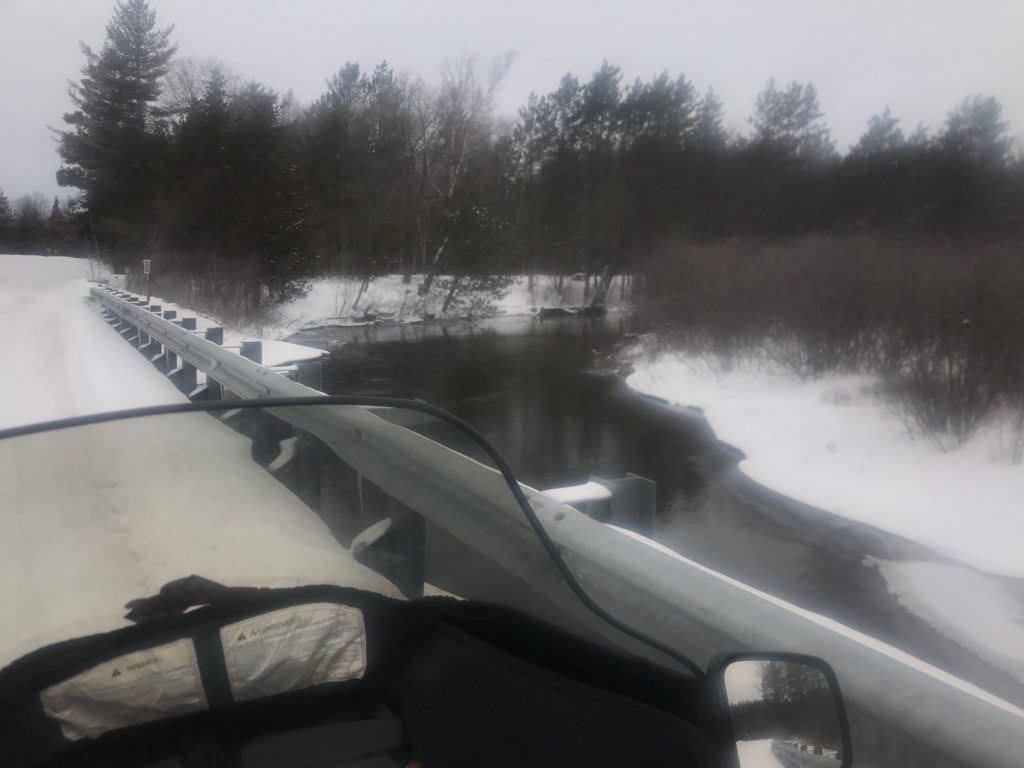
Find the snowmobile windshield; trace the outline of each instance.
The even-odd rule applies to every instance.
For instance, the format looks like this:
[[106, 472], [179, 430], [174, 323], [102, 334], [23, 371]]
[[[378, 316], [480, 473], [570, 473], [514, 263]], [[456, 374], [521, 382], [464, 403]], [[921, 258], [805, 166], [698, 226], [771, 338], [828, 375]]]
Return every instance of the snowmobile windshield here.
[[607, 640], [609, 626], [574, 593], [550, 540], [538, 535], [536, 516], [556, 518], [567, 508], [516, 484], [501, 459], [468, 426], [425, 404], [385, 399], [333, 397], [294, 401], [226, 401], [159, 408], [0, 433], [6, 515], [0, 516], [0, 561], [6, 564], [3, 606], [7, 631], [0, 636], [0, 667], [41, 646], [126, 625], [125, 604], [156, 594], [165, 584], [194, 574], [226, 586], [340, 585], [410, 599], [436, 593], [512, 606], [582, 635]]

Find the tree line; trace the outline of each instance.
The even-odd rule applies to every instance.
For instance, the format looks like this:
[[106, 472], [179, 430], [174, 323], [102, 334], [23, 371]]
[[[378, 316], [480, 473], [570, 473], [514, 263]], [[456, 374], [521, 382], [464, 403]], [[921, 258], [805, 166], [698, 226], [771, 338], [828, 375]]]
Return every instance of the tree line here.
[[91, 249], [121, 264], [142, 258], [215, 289], [231, 279], [257, 304], [293, 298], [309, 275], [340, 272], [367, 276], [389, 272], [421, 275], [421, 291], [439, 274], [472, 275], [526, 272], [641, 273], [667, 242], [789, 238], [819, 232], [872, 232], [894, 237], [1018, 234], [1024, 223], [1024, 163], [1013, 155], [1000, 105], [991, 97], [972, 96], [955, 106], [934, 136], [922, 126], [906, 133], [888, 108], [871, 119], [862, 138], [845, 154], [836, 149], [812, 84], [768, 82], [754, 104], [748, 132], [730, 135], [723, 127], [723, 104], [711, 88], [701, 94], [686, 77], [664, 74], [630, 83], [607, 61], [586, 81], [567, 74], [552, 93], [531, 96], [513, 120], [495, 115], [494, 98], [512, 55], [486, 62], [467, 56], [446, 63], [436, 86], [396, 72], [385, 61], [368, 71], [346, 63], [310, 105], [233, 74], [216, 62], [177, 58], [171, 27], [161, 28], [147, 0], [118, 1], [100, 51], [83, 46], [86, 62], [70, 93], [74, 105], [59, 133], [60, 184], [80, 191], [62, 234], [64, 249]]
[[76, 244], [79, 226], [75, 219], [75, 208], [74, 197], [62, 202], [56, 195], [51, 204], [45, 196], [38, 192], [22, 196], [12, 201], [0, 189], [0, 253], [34, 253], [47, 254], [75, 252], [80, 249]]

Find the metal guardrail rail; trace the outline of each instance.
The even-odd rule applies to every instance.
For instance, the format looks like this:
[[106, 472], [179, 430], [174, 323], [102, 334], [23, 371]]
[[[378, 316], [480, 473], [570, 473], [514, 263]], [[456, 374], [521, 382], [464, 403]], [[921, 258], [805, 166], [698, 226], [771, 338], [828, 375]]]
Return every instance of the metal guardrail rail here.
[[[1019, 768], [1024, 762], [1024, 711], [896, 649], [712, 571], [654, 544], [597, 522], [524, 486], [531, 504], [574, 571], [585, 575], [584, 583], [595, 600], [615, 615], [706, 664], [716, 653], [764, 648], [815, 654], [827, 659], [837, 671], [849, 706], [856, 766], [885, 767], [989, 766], [993, 768]], [[496, 471], [356, 406], [336, 406], [313, 413], [301, 408], [275, 410], [275, 415], [320, 439], [361, 474], [456, 538], [469, 542], [539, 597], [551, 618], [583, 624], [613, 643], [637, 652], [636, 645], [585, 610], [572, 595], [544, 553]], [[92, 288], [92, 296], [116, 319], [115, 326], [140, 343], [159, 344], [166, 359], [173, 355], [185, 366], [204, 371], [208, 379], [244, 398], [315, 396], [321, 394], [206, 340], [108, 288]]]

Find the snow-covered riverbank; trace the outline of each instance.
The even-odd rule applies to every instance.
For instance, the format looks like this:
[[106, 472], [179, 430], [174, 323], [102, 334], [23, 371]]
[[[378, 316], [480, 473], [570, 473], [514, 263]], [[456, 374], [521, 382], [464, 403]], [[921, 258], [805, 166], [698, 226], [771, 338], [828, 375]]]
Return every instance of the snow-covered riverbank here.
[[834, 376], [811, 380], [741, 366], [729, 371], [716, 370], [704, 360], [683, 355], [663, 354], [654, 357], [638, 356], [627, 382], [634, 390], [702, 410], [718, 438], [741, 449], [746, 456], [739, 468], [752, 479], [778, 492], [818, 508], [915, 540], [942, 554], [988, 572], [1019, 578], [1024, 577], [1024, 512], [1024, 466], [1010, 464], [1008, 447], [1013, 433], [995, 424], [987, 426], [959, 450], [944, 452], [931, 440], [911, 434], [903, 420], [873, 394], [879, 382], [867, 376]]
[[[272, 309], [262, 324], [228, 329], [238, 335], [257, 336], [267, 339], [282, 339], [301, 330], [320, 327], [365, 325], [372, 322], [417, 323], [432, 318], [457, 318], [467, 316], [518, 316], [539, 314], [543, 309], [573, 310], [590, 303], [586, 280], [538, 274], [531, 279], [521, 275], [495, 281], [494, 286], [461, 289], [447, 311], [443, 311], [451, 277], [439, 276], [426, 296], [418, 296], [418, 286], [423, 280], [423, 275], [413, 275], [408, 283], [399, 275], [385, 275], [372, 278], [364, 285], [361, 277], [320, 278], [312, 281], [305, 296]], [[612, 278], [605, 305], [612, 310], [626, 308], [630, 288], [622, 285], [622, 276]], [[115, 287], [127, 288], [125, 275], [112, 275], [105, 278]], [[590, 288], [595, 289], [597, 278], [592, 278]]]
[[[360, 293], [362, 279], [347, 277], [314, 280], [306, 297], [276, 308], [271, 321], [277, 335], [291, 333], [303, 328], [364, 323], [367, 316], [391, 322], [416, 322], [433, 317], [458, 317], [466, 314], [527, 315], [539, 313], [543, 308], [567, 309], [585, 305], [588, 301], [585, 281], [548, 275], [536, 275], [531, 282], [527, 276], [512, 276], [503, 287], [472, 289], [462, 292], [446, 314], [443, 309], [451, 278], [440, 276], [425, 297], [418, 297], [417, 290], [423, 278], [417, 274], [406, 284], [401, 275], [386, 275], [373, 278]], [[621, 277], [615, 277], [610, 288], [607, 304], [614, 308], [622, 306]]]

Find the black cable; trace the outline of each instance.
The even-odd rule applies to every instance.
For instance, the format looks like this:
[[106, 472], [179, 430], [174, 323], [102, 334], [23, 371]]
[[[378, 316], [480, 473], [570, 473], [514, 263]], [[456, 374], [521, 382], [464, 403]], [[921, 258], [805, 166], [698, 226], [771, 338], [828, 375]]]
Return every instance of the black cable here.
[[471, 436], [488, 455], [504, 478], [519, 506], [553, 562], [578, 599], [589, 609], [608, 624], [639, 641], [650, 646], [681, 663], [699, 679], [703, 679], [705, 673], [698, 665], [682, 653], [634, 628], [619, 619], [594, 602], [577, 580], [543, 526], [522, 490], [511, 469], [500, 455], [476, 429], [458, 417], [426, 403], [421, 404], [428, 407], [426, 411], [458, 427]]
[[82, 416], [0, 430], [0, 440], [43, 432], [131, 418], [189, 412], [225, 411], [246, 408], [270, 408], [295, 406], [338, 405], [401, 408], [426, 413], [454, 426], [470, 436], [493, 462], [505, 481], [518, 505], [552, 561], [572, 591], [584, 606], [606, 623], [630, 637], [655, 649], [683, 665], [699, 680], [705, 677], [703, 670], [686, 655], [625, 623], [594, 602], [577, 580], [535, 513], [511, 469], [495, 448], [470, 424], [445, 410], [420, 400], [386, 397], [334, 396], [328, 395], [290, 398], [271, 398], [252, 400], [230, 400], [162, 405]]

